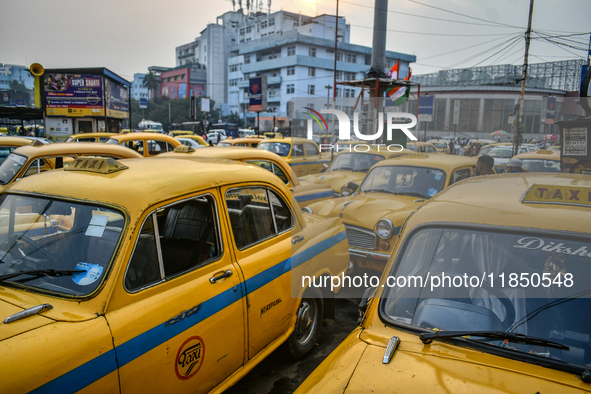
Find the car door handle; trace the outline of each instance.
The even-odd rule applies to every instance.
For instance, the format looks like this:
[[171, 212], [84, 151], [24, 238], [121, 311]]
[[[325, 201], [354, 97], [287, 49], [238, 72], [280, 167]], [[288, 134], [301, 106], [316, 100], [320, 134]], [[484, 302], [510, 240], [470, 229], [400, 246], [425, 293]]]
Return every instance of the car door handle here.
[[226, 270], [224, 273], [218, 276], [213, 276], [215, 277], [210, 278], [210, 283], [213, 284], [217, 282], [219, 280], [230, 277], [233, 274], [231, 270]]
[[304, 236], [302, 235], [298, 235], [300, 236], [297, 236], [293, 238], [292, 239], [292, 244], [297, 244], [303, 241], [304, 240]]

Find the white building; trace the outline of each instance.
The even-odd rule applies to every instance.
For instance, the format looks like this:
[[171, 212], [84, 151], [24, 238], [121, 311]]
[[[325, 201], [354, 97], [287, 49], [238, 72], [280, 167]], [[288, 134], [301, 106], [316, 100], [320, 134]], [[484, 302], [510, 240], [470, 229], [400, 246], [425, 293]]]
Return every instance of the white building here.
[[[206, 94], [217, 102], [228, 103], [230, 111], [237, 113], [242, 117], [251, 117], [257, 114], [248, 113], [248, 78], [256, 76], [267, 76], [267, 111], [260, 116], [286, 117], [288, 102], [294, 97], [332, 97], [332, 90], [328, 86], [333, 84], [334, 57], [335, 17], [328, 15], [312, 17], [285, 11], [268, 14], [260, 12], [249, 15], [239, 12], [228, 12], [217, 18], [217, 24], [209, 24], [195, 41], [177, 48], [177, 65], [192, 63], [202, 64], [207, 70], [207, 81]], [[350, 44], [350, 27], [342, 16], [338, 18], [337, 81], [342, 81], [363, 78], [371, 66], [371, 47]], [[416, 56], [386, 51], [386, 69], [400, 60], [400, 78], [407, 76], [409, 63], [416, 61]], [[357, 93], [354, 88], [337, 88], [337, 97], [354, 97]]]
[[144, 78], [147, 74], [141, 73], [134, 73], [133, 80], [131, 88], [131, 94], [130, 92], [131, 97], [138, 101], [142, 98], [148, 98], [148, 89], [143, 86], [143, 82]]

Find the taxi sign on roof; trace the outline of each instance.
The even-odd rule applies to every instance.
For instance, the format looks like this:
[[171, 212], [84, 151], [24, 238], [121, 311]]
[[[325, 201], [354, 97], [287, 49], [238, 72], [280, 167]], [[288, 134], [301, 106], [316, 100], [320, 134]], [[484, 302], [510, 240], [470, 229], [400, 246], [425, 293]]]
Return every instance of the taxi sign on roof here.
[[534, 184], [524, 195], [521, 202], [526, 203], [554, 204], [563, 205], [570, 205], [591, 207], [591, 187], [566, 186], [544, 185], [538, 185]]
[[195, 149], [191, 147], [183, 145], [182, 146], [178, 146], [174, 148], [174, 152], [183, 153], [189, 153], [194, 151]]
[[69, 165], [65, 169], [65, 171], [85, 171], [98, 173], [107, 174], [122, 170], [129, 168], [116, 160], [112, 158], [98, 157], [78, 157]]

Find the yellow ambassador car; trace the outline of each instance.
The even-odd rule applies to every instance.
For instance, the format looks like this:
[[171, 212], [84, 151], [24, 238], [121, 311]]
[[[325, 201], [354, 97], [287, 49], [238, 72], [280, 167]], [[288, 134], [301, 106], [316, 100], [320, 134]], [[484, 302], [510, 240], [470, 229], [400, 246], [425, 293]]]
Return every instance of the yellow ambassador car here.
[[[414, 153], [413, 151], [393, 147], [391, 152], [385, 147], [373, 147], [366, 151], [355, 151], [353, 147], [346, 146], [347, 151], [342, 151], [335, 155], [335, 158], [326, 172], [304, 176], [299, 179], [310, 182], [329, 185], [335, 192], [335, 197], [348, 196], [355, 192], [349, 186], [350, 181], [359, 185], [371, 167], [386, 159]], [[365, 146], [360, 141], [359, 145]]]
[[174, 135], [175, 140], [176, 139], [181, 139], [181, 143], [183, 138], [184, 139], [190, 139], [203, 146], [208, 147], [209, 147], [209, 145], [204, 139], [204, 138], [199, 135], [194, 135], [190, 132], [188, 132], [192, 134], [178, 134]]
[[283, 343], [286, 353], [295, 358], [304, 356], [316, 343], [324, 310], [321, 290], [292, 287], [292, 280], [301, 283], [297, 275], [341, 275], [348, 266], [348, 248], [345, 231], [340, 219], [328, 220], [300, 212], [291, 200], [288, 188], [273, 174], [255, 166], [226, 160], [157, 158], [121, 160], [98, 158], [79, 158], [64, 170], [50, 172], [21, 180], [0, 196], [0, 250], [3, 258], [0, 267], [0, 352], [2, 359], [0, 378], [2, 393], [146, 392], [203, 393], [224, 391]]
[[128, 158], [143, 158], [140, 154], [128, 148], [121, 146], [107, 144], [88, 142], [73, 143], [62, 143], [40, 144], [20, 147], [13, 151], [0, 166], [0, 192], [8, 185], [22, 178], [35, 174], [64, 167], [70, 164], [76, 158], [82, 156], [93, 156], [110, 157], [115, 159]]
[[355, 266], [366, 268], [381, 272], [397, 242], [401, 227], [406, 219], [416, 208], [448, 186], [473, 175], [473, 168], [476, 164], [476, 158], [448, 155], [430, 155], [419, 153], [385, 160], [374, 166], [366, 176], [355, 194], [309, 205], [303, 210], [325, 217], [341, 217], [345, 224], [350, 247], [351, 260]]
[[420, 392], [439, 393], [576, 393], [591, 391], [591, 344], [589, 340], [591, 296], [591, 181], [588, 176], [567, 174], [530, 174], [488, 175], [467, 180], [445, 190], [417, 210], [407, 221], [398, 247], [389, 262], [360, 325], [308, 378], [298, 389], [298, 393]]
[[290, 165], [298, 177], [321, 172], [324, 164], [330, 164], [330, 152], [326, 156], [326, 153], [321, 154], [319, 147], [314, 141], [302, 138], [288, 137], [290, 138], [272, 139], [266, 139], [259, 143], [256, 149], [263, 149], [279, 155]]
[[33, 140], [23, 137], [0, 137], [0, 163], [2, 163], [13, 151], [19, 147], [34, 144], [39, 145], [43, 144], [41, 142]]
[[450, 149], [448, 144], [447, 141], [443, 140], [430, 140], [426, 142], [434, 145], [438, 153], [449, 154], [450, 154]]
[[219, 147], [236, 146], [249, 147], [256, 148], [259, 143], [264, 140], [263, 138], [251, 137], [243, 137], [245, 138], [227, 139], [219, 142], [216, 146]]
[[177, 158], [190, 157], [216, 158], [220, 159], [237, 160], [261, 167], [275, 174], [287, 185], [300, 208], [304, 207], [315, 202], [329, 199], [333, 197], [333, 190], [327, 185], [320, 185], [305, 181], [299, 180], [295, 175], [292, 170], [282, 158], [275, 154], [264, 150], [242, 147], [218, 147], [214, 149], [199, 149], [195, 150], [182, 147], [174, 149], [174, 152], [162, 154], [160, 157], [175, 157]]
[[421, 153], [433, 154], [437, 154], [438, 152], [437, 148], [432, 143], [424, 142], [408, 142], [406, 148], [414, 152]]
[[159, 133], [139, 132], [137, 133], [131, 133], [114, 135], [106, 141], [106, 143], [119, 145], [127, 147], [136, 151], [145, 157], [152, 157], [162, 153], [172, 151], [177, 147], [183, 144], [177, 139], [167, 135]]
[[531, 172], [561, 172], [560, 159], [560, 150], [538, 150], [529, 152], [522, 153], [515, 156], [511, 159], [520, 159], [522, 162], [522, 169]]
[[98, 132], [96, 133], [83, 133], [75, 134], [67, 138], [66, 142], [106, 142], [110, 138], [118, 133], [112, 133]]

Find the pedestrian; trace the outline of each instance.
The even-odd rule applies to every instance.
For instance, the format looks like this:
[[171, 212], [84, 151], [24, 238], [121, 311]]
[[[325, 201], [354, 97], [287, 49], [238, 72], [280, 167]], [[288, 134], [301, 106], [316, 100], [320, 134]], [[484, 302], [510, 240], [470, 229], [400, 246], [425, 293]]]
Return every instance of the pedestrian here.
[[521, 173], [525, 172], [522, 168], [522, 160], [514, 158], [508, 162], [506, 172], [509, 173]]
[[449, 144], [448, 145], [450, 150], [450, 154], [453, 155], [455, 154], [455, 145], [453, 140], [450, 140]]
[[483, 175], [495, 174], [494, 169], [493, 171], [494, 162], [494, 158], [486, 154], [479, 157], [476, 165], [475, 168], [474, 172], [476, 176]]
[[220, 140], [220, 133], [218, 132], [216, 132], [216, 145], [219, 144]]

